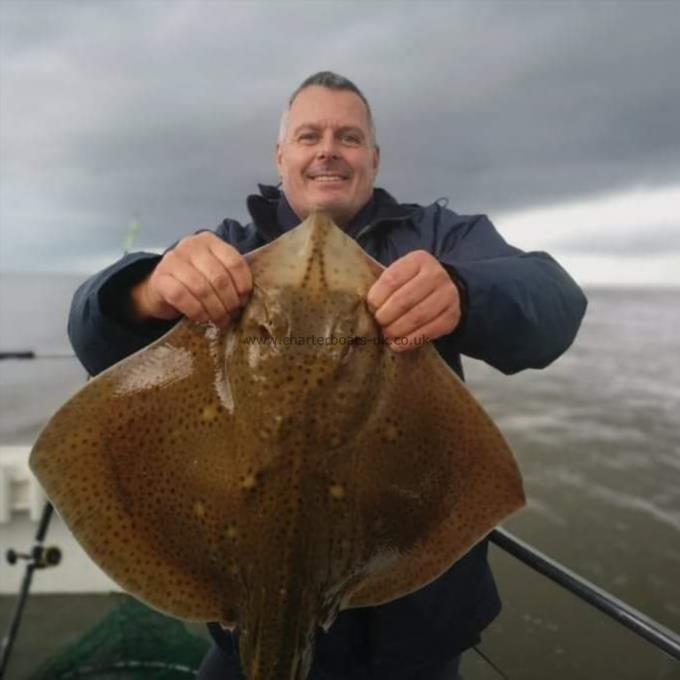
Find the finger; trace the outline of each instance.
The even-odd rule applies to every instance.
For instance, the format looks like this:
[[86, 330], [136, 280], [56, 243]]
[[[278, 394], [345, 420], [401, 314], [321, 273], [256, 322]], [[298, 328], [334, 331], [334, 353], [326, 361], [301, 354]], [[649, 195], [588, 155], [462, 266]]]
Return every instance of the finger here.
[[[172, 269], [172, 277], [177, 280], [202, 307], [208, 319], [219, 324], [226, 322], [229, 317], [229, 313], [204, 274], [191, 263], [187, 263], [179, 260]], [[193, 304], [189, 303], [193, 309]]]
[[456, 307], [447, 307], [447, 309], [429, 322], [407, 334], [398, 336], [397, 341], [388, 342], [390, 348], [396, 351], [404, 351], [418, 347], [430, 341], [435, 340], [454, 331], [458, 325], [460, 318], [460, 310]]
[[177, 310], [174, 306], [168, 303], [158, 291], [158, 282], [161, 278], [162, 273], [158, 268], [145, 279], [140, 282], [131, 289], [129, 303], [129, 311], [131, 316], [134, 320], [141, 321], [150, 317], [158, 319], [170, 320], [175, 319], [181, 315], [181, 312]]
[[215, 242], [211, 242], [210, 249], [211, 253], [220, 261], [224, 268], [228, 271], [232, 281], [232, 283], [242, 305], [246, 301], [252, 290], [252, 277], [249, 265], [244, 257], [235, 249], [220, 241]]
[[417, 259], [407, 256], [397, 260], [385, 270], [382, 273], [378, 279], [369, 290], [366, 299], [367, 304], [370, 310], [375, 314], [395, 291], [417, 275], [420, 270], [420, 265]]
[[436, 286], [435, 282], [421, 270], [412, 278], [404, 283], [392, 293], [374, 314], [376, 320], [382, 327], [386, 328], [415, 308], [420, 306], [433, 292]]
[[[431, 322], [445, 312], [450, 303], [449, 297], [442, 290], [435, 290], [409, 309], [406, 313], [402, 314], [394, 321], [383, 328], [383, 335], [387, 338], [405, 337]], [[387, 304], [391, 304], [391, 300]]]
[[403, 336], [388, 343], [389, 348], [394, 352], [399, 353], [413, 350], [426, 344], [430, 339], [426, 333], [419, 331], [407, 336]]
[[208, 315], [205, 309], [201, 303], [182, 282], [170, 273], [166, 273], [157, 275], [156, 286], [156, 292], [166, 304], [193, 321], [200, 323], [208, 322]]
[[203, 275], [210, 285], [214, 294], [220, 301], [227, 315], [230, 315], [238, 311], [241, 306], [241, 301], [230, 272], [226, 269], [224, 264], [209, 250], [205, 249], [194, 254], [191, 261], [194, 267]]

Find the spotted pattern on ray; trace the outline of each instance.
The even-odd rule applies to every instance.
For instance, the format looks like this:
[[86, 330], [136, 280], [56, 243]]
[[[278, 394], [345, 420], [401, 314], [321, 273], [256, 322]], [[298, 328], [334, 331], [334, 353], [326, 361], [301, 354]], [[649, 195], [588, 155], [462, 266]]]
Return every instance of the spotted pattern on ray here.
[[[498, 430], [431, 345], [396, 355], [379, 342], [379, 330], [365, 303], [366, 293], [383, 269], [324, 215], [315, 215], [278, 240], [248, 255], [254, 283], [253, 294], [239, 321], [227, 331], [182, 321], [166, 336], [95, 378], [59, 410], [39, 437], [30, 463], [57, 509], [91, 557], [122, 587], [157, 609], [188, 620], [217, 621], [240, 628], [240, 651], [249, 680], [304, 680], [310, 664], [316, 626], [329, 627], [340, 609], [388, 602], [432, 581], [525, 501], [515, 460]], [[310, 338], [364, 339], [364, 343], [315, 343]]]

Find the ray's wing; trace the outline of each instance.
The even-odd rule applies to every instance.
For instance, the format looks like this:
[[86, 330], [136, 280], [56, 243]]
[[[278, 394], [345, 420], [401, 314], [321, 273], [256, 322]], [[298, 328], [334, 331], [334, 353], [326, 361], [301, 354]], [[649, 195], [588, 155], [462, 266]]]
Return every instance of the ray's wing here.
[[362, 543], [372, 556], [364, 573], [347, 594], [343, 608], [384, 603], [413, 591], [431, 582], [489, 533], [498, 523], [525, 504], [521, 478], [512, 453], [499, 431], [464, 385], [430, 345], [416, 350], [396, 355], [388, 354], [383, 387], [371, 422], [357, 446], [356, 480], [361, 486], [359, 493], [359, 521], [363, 529]]
[[183, 619], [233, 621], [239, 586], [230, 575], [229, 520], [238, 511], [231, 490], [238, 472], [229, 462], [243, 444], [236, 434], [221, 363], [217, 360], [228, 333], [183, 321], [161, 339], [94, 378], [57, 412], [36, 442], [29, 463], [53, 503], [84, 549], [118, 584], [153, 607]]

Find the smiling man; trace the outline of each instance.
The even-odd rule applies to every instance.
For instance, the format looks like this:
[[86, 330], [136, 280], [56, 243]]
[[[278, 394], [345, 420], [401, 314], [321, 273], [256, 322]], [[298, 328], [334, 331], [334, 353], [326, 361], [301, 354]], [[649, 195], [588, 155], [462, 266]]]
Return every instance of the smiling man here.
[[[246, 201], [253, 221], [244, 226], [228, 218], [214, 231], [187, 236], [161, 256], [145, 253], [130, 254], [81, 286], [74, 298], [69, 325], [71, 341], [80, 360], [93, 375], [161, 336], [182, 314], [195, 321], [228, 325], [248, 299], [252, 286], [251, 274], [243, 254], [271, 241], [297, 225], [315, 210], [324, 209], [364, 250], [387, 267], [368, 293], [367, 303], [394, 351], [408, 351], [424, 339], [432, 340], [445, 361], [462, 377], [461, 353], [480, 359], [506, 373], [546, 366], [569, 347], [578, 329], [587, 304], [581, 291], [564, 270], [546, 253], [525, 253], [507, 244], [484, 215], [462, 216], [435, 203], [425, 206], [399, 203], [384, 190], [373, 187], [380, 159], [370, 106], [362, 93], [351, 81], [327, 71], [310, 76], [293, 94], [284, 112], [275, 153], [281, 188], [266, 186]], [[436, 581], [413, 594], [383, 606], [342, 612], [328, 633], [319, 632], [310, 680], [455, 680], [461, 652], [479, 642], [481, 632], [500, 612], [500, 602], [487, 561], [487, 541], [481, 542]], [[199, 678], [225, 680], [240, 677], [238, 661], [230, 635], [212, 626], [217, 644], [203, 664]]]
[[379, 164], [379, 152], [367, 105], [358, 94], [350, 90], [334, 90], [318, 85], [312, 85], [301, 89], [293, 99], [289, 110], [284, 112], [276, 154], [276, 160], [284, 194], [296, 215], [307, 215], [316, 210], [326, 210], [339, 226], [345, 227], [370, 200]]

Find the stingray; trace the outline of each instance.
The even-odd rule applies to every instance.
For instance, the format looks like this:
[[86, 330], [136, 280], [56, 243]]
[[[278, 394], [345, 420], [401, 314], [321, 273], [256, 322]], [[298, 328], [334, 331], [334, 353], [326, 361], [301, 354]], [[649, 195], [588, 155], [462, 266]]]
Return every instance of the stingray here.
[[383, 269], [325, 215], [316, 213], [290, 232], [246, 256], [253, 275], [253, 292], [239, 319], [225, 329], [184, 319], [162, 338], [92, 379], [53, 416], [34, 446], [29, 463], [54, 505], [90, 557], [121, 587], [155, 609], [185, 620], [216, 622], [238, 631], [240, 657], [248, 680], [305, 680], [310, 668], [317, 628], [329, 629], [340, 610], [385, 603], [415, 591], [437, 578], [524, 502], [521, 478], [511, 451], [496, 426], [430, 343], [399, 354], [387, 346], [366, 303], [366, 294]]

